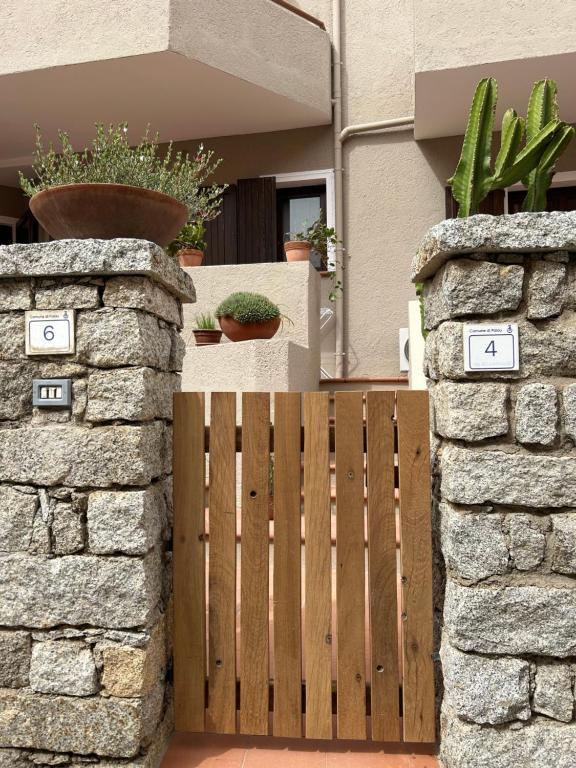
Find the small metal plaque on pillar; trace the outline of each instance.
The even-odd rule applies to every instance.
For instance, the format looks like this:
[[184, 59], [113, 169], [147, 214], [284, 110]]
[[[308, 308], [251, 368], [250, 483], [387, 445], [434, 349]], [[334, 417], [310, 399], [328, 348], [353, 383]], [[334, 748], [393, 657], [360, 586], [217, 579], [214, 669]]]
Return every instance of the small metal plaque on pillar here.
[[519, 371], [519, 346], [518, 325], [513, 323], [505, 324], [467, 324], [463, 326], [464, 358], [464, 368], [465, 372], [486, 371]]
[[71, 379], [33, 379], [33, 405], [39, 407], [69, 407], [71, 404]]
[[73, 354], [75, 350], [75, 310], [65, 309], [63, 310], [35, 310], [25, 312], [26, 336], [26, 355], [48, 355]]

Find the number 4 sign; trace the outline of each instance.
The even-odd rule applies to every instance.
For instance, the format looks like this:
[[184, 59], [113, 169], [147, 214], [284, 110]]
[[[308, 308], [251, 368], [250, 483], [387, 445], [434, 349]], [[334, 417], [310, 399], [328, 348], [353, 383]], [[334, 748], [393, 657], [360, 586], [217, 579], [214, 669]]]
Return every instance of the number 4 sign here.
[[463, 325], [464, 357], [464, 368], [466, 372], [481, 371], [514, 371], [519, 370], [519, 340], [517, 323], [500, 324]]
[[36, 355], [73, 354], [75, 350], [75, 322], [74, 310], [37, 310], [25, 312], [26, 338], [26, 355]]

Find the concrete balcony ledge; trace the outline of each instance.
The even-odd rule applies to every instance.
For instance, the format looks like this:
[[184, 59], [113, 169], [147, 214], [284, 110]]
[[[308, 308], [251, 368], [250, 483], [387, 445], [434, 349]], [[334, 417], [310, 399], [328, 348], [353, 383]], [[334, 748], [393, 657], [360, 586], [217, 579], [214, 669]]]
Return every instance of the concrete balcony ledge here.
[[130, 0], [120, 3], [98, 0], [70, 5], [59, 0], [23, 4], [18, 0], [7, 0], [0, 5], [0, 98], [9, 121], [0, 121], [3, 142], [0, 148], [0, 167], [26, 167], [34, 141], [33, 123], [39, 121], [47, 140], [56, 140], [58, 128], [70, 129], [73, 142], [84, 145], [91, 139], [95, 122], [129, 121], [132, 140], [137, 141], [149, 123], [165, 141], [281, 130], [325, 124], [331, 122], [331, 54], [329, 37], [324, 29], [272, 0]]
[[[292, 263], [284, 262], [189, 268], [185, 270], [193, 279], [197, 294], [197, 303], [183, 308], [184, 323], [183, 336], [186, 346], [182, 384], [183, 391], [303, 391], [317, 390], [320, 370], [320, 275], [308, 262]], [[193, 332], [196, 314], [215, 313], [216, 306], [230, 294], [237, 291], [250, 291], [263, 294], [277, 304], [288, 319], [273, 339], [231, 343], [224, 337], [220, 344], [197, 348]]]
[[576, 98], [573, 93], [572, 74], [576, 65], [573, 35], [573, 7], [563, 0], [549, 0], [545, 3], [520, 3], [504, 4], [496, 0], [471, 0], [458, 4], [458, 12], [442, 0], [428, 0], [414, 3], [415, 77], [415, 138], [424, 139], [463, 134], [475, 86], [481, 78], [491, 76], [498, 80], [500, 92], [496, 120], [498, 126], [505, 108], [512, 107], [524, 115], [532, 84], [544, 76], [558, 81], [563, 119], [569, 122], [576, 121]]
[[271, 392], [294, 391], [313, 391], [317, 389], [319, 372], [319, 357], [318, 350], [310, 350], [281, 337], [268, 340], [260, 340], [187, 348], [182, 376], [182, 391], [226, 391], [249, 392], [258, 391]]

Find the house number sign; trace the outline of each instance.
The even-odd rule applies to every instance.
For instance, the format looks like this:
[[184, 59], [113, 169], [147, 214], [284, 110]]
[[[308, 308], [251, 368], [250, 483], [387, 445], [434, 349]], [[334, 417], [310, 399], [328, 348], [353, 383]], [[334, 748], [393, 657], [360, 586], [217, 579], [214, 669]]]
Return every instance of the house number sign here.
[[75, 350], [75, 319], [74, 310], [37, 310], [25, 312], [26, 342], [26, 355], [44, 355], [73, 354]]
[[464, 358], [464, 368], [466, 372], [483, 371], [519, 371], [519, 340], [517, 324], [508, 323], [506, 324], [481, 324], [477, 325], [467, 324], [463, 326]]

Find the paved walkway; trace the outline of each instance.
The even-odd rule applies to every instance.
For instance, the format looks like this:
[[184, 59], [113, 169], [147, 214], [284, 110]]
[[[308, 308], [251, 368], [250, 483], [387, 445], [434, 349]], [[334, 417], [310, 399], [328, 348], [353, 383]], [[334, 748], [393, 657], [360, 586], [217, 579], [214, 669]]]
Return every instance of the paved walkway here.
[[428, 754], [414, 754], [398, 753], [397, 747], [388, 745], [380, 747], [372, 744], [362, 744], [347, 742], [332, 742], [328, 750], [325, 742], [307, 742], [296, 740], [230, 736], [214, 736], [191, 734], [176, 734], [161, 768], [438, 768], [438, 759]]

